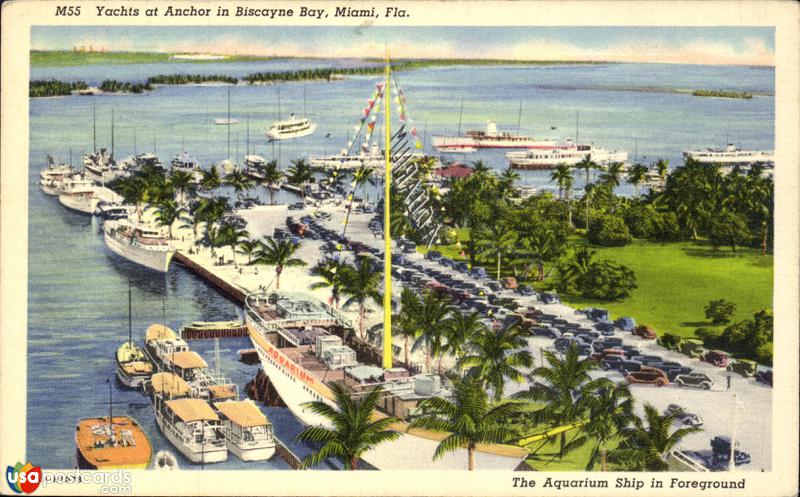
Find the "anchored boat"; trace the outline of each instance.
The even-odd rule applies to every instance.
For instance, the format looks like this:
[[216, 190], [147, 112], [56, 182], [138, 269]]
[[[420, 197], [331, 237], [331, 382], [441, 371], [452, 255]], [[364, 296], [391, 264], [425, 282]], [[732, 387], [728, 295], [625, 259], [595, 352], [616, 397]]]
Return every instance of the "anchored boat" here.
[[76, 176], [65, 178], [62, 182], [61, 190], [58, 196], [59, 203], [69, 209], [82, 213], [92, 215], [100, 199], [98, 192], [99, 188], [95, 186], [93, 182], [84, 178], [81, 174]]
[[467, 131], [465, 135], [451, 136], [434, 135], [432, 138], [434, 146], [442, 152], [473, 152], [478, 149], [488, 148], [493, 149], [528, 149], [551, 148], [557, 145], [556, 141], [551, 139], [543, 139], [506, 133], [497, 131], [496, 121], [488, 121], [486, 131], [473, 130]]
[[109, 221], [104, 224], [104, 239], [108, 248], [118, 255], [138, 264], [163, 273], [167, 272], [169, 263], [175, 251], [168, 240], [159, 230], [125, 220]]
[[506, 156], [512, 168], [533, 170], [546, 169], [551, 169], [563, 164], [570, 166], [575, 166], [589, 155], [596, 164], [605, 165], [615, 162], [627, 162], [628, 154], [624, 151], [610, 151], [591, 145], [577, 145], [568, 139], [564, 144], [547, 149], [536, 149], [538, 150], [508, 152]]
[[708, 163], [732, 165], [738, 164], [743, 165], [758, 163], [774, 163], [774, 151], [770, 150], [740, 150], [733, 144], [729, 144], [723, 149], [718, 149], [710, 148], [683, 152], [684, 158], [690, 158], [702, 163]]
[[280, 140], [296, 138], [310, 135], [315, 132], [317, 125], [306, 118], [297, 118], [294, 114], [290, 114], [289, 119], [273, 123], [267, 131], [266, 135], [269, 140]]
[[114, 416], [109, 424], [109, 417], [87, 418], [79, 420], [76, 429], [75, 436], [77, 463], [79, 469], [145, 469], [149, 465], [152, 454], [151, 442], [137, 421], [128, 416]]
[[144, 350], [133, 342], [132, 337], [132, 320], [131, 287], [129, 281], [128, 296], [129, 312], [128, 321], [129, 329], [128, 340], [119, 346], [115, 355], [117, 377], [122, 384], [129, 388], [140, 388], [144, 383], [153, 374], [153, 366]]
[[227, 448], [243, 461], [265, 460], [271, 458], [275, 452], [276, 444], [272, 426], [267, 418], [251, 400], [235, 401], [217, 402], [213, 405], [222, 416], [222, 422], [225, 429]]
[[67, 178], [71, 177], [76, 174], [76, 170], [70, 165], [60, 163], [58, 165], [52, 156], [48, 154], [48, 167], [40, 172], [40, 186], [42, 191], [46, 194], [52, 196], [58, 196], [61, 191], [63, 181]]

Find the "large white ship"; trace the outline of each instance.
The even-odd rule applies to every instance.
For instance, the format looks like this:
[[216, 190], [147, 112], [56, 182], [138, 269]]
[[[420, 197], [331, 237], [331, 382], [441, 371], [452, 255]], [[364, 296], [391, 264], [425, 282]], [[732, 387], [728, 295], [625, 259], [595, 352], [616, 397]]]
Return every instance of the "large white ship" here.
[[266, 132], [266, 135], [269, 140], [281, 140], [301, 137], [311, 135], [316, 129], [317, 125], [306, 118], [298, 118], [292, 113], [288, 120], [274, 122]]
[[48, 167], [40, 172], [40, 186], [42, 191], [46, 194], [52, 196], [58, 196], [61, 192], [64, 180], [76, 174], [76, 170], [71, 166], [63, 163], [57, 164], [54, 158], [48, 154]]
[[104, 184], [112, 181], [116, 179], [130, 174], [125, 162], [117, 163], [114, 159], [112, 154], [105, 149], [101, 148], [99, 152], [87, 154], [83, 156], [84, 174], [86, 178], [99, 184]]
[[683, 152], [684, 158], [690, 158], [702, 163], [708, 163], [732, 165], [738, 164], [743, 165], [758, 163], [774, 163], [774, 150], [740, 150], [734, 144], [729, 144], [723, 149], [716, 149], [710, 148]]
[[175, 251], [167, 238], [163, 236], [159, 230], [136, 224], [127, 220], [109, 221], [104, 224], [104, 239], [108, 248], [118, 255], [138, 264], [160, 272], [166, 272], [170, 261]]
[[557, 145], [557, 141], [550, 139], [545, 139], [516, 135], [497, 131], [496, 121], [488, 121], [486, 131], [468, 130], [465, 135], [455, 136], [432, 135], [433, 145], [442, 152], [471, 152], [481, 148], [500, 149], [528, 149], [551, 148]]
[[[308, 402], [319, 401], [335, 406], [333, 393], [327, 383], [342, 382], [355, 392], [380, 384], [385, 392], [375, 417], [396, 416], [399, 420], [390, 427], [402, 434], [397, 441], [381, 444], [364, 455], [362, 460], [379, 469], [445, 469], [462, 468], [467, 457], [465, 449], [453, 452], [434, 460], [433, 455], [439, 442], [447, 435], [409, 428], [407, 420], [421, 401], [434, 395], [448, 396], [449, 392], [440, 385], [438, 375], [412, 375], [403, 368], [388, 369], [357, 363], [354, 350], [342, 344], [341, 338], [330, 333], [330, 329], [352, 328], [352, 323], [343, 314], [309, 295], [282, 292], [269, 294], [263, 293], [248, 295], [245, 305], [248, 333], [266, 374], [283, 401], [296, 417], [306, 425], [332, 427], [330, 420], [314, 413], [307, 406]], [[480, 446], [475, 454], [477, 465], [487, 469], [514, 469], [525, 457], [525, 451], [518, 447], [503, 445]]]
[[100, 199], [99, 190], [92, 181], [78, 175], [66, 178], [62, 181], [58, 198], [59, 202], [66, 208], [82, 213], [92, 215]]
[[628, 155], [626, 151], [611, 151], [590, 145], [577, 145], [568, 140], [564, 144], [547, 149], [533, 150], [518, 152], [508, 152], [506, 156], [512, 168], [533, 170], [546, 169], [551, 169], [563, 164], [570, 166], [574, 166], [590, 155], [593, 162], [600, 165], [605, 165], [615, 162], [627, 162]]

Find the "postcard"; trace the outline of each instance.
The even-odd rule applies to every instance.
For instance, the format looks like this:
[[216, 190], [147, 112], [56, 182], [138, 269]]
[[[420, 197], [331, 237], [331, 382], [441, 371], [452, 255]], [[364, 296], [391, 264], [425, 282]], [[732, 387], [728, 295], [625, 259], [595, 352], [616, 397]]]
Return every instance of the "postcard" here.
[[787, 2], [542, 2], [64, 1], [11, 1], [3, 4], [0, 376], [0, 462], [6, 467], [3, 494], [70, 495], [790, 495], [796, 492], [798, 463], [798, 6]]

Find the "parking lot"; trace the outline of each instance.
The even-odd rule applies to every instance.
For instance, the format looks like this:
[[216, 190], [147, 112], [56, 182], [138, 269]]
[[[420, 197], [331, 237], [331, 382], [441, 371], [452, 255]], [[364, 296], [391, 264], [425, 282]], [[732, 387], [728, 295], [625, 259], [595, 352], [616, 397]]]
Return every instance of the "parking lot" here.
[[[686, 437], [679, 448], [686, 450], [709, 451], [711, 438], [720, 435], [732, 437], [739, 442], [739, 449], [749, 453], [752, 459], [749, 464], [736, 467], [736, 471], [762, 471], [771, 469], [772, 388], [750, 378], [746, 379], [736, 374], [731, 375], [731, 389], [727, 389], [727, 370], [661, 347], [653, 340], [647, 340], [617, 329], [610, 334], [622, 340], [622, 345], [636, 347], [641, 355], [657, 356], [666, 361], [673, 361], [697, 373], [706, 374], [714, 383], [709, 390], [687, 387], [681, 388], [672, 383], [662, 387], [645, 384], [632, 384], [631, 389], [635, 397], [637, 413], [642, 415], [644, 403], [650, 403], [662, 411], [670, 404], [678, 404], [686, 410], [703, 418], [703, 431]], [[395, 275], [393, 293], [397, 298], [405, 285], [419, 286], [431, 280], [427, 273], [435, 270], [460, 283], [472, 283], [485, 290], [491, 278], [474, 278], [467, 274], [426, 259], [416, 251], [403, 252], [404, 268], [410, 268], [416, 277], [405, 282]], [[595, 323], [569, 306], [558, 303], [543, 304], [536, 295], [524, 296], [510, 290], [488, 291], [497, 297], [513, 298], [522, 309], [533, 308], [582, 327], [595, 329]], [[354, 213], [350, 217], [346, 234], [348, 239], [360, 242], [382, 252], [384, 241], [382, 237], [374, 235], [368, 224], [375, 214]], [[535, 336], [529, 339], [529, 348], [537, 366], [541, 365], [541, 349], [555, 350], [553, 337]], [[322, 255], [323, 240], [305, 240], [300, 255], [312, 266]], [[319, 221], [320, 225], [339, 233], [344, 221], [344, 210], [322, 208], [331, 215], [329, 219]], [[599, 369], [592, 374], [605, 376], [615, 381], [626, 381], [619, 371]], [[367, 319], [367, 327], [381, 323], [381, 312], [370, 312]], [[527, 388], [527, 384], [510, 383], [506, 385], [507, 395]], [[314, 209], [308, 208], [303, 210], [290, 212], [296, 219], [313, 214]], [[500, 320], [509, 311], [493, 306], [488, 306]], [[422, 363], [422, 356], [417, 352], [411, 361]], [[393, 254], [403, 253], [393, 242]], [[453, 361], [445, 359], [444, 365], [449, 366]], [[466, 287], [462, 290], [469, 293], [474, 291]], [[349, 312], [355, 318], [355, 308]]]

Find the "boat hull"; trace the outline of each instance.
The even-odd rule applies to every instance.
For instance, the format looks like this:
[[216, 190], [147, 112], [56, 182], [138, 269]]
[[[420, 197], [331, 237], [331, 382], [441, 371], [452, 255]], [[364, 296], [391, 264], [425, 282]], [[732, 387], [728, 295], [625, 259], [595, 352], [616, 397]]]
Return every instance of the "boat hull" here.
[[228, 440], [227, 443], [227, 449], [241, 460], [244, 461], [257, 461], [270, 459], [275, 453], [275, 444], [263, 447], [244, 448]]
[[138, 248], [128, 243], [123, 242], [111, 235], [108, 230], [104, 230], [104, 239], [107, 246], [114, 253], [130, 261], [159, 272], [166, 273], [170, 262], [174, 254], [174, 250], [162, 251], [151, 251]]
[[40, 185], [42, 192], [50, 196], [59, 196], [61, 192], [60, 183], [54, 183], [41, 181]]
[[267, 131], [266, 135], [269, 140], [284, 140], [302, 137], [310, 135], [314, 133], [317, 127], [315, 123], [311, 123], [309, 127], [301, 130], [289, 133], [285, 133], [275, 132], [271, 130]]
[[145, 382], [149, 377], [149, 375], [128, 375], [118, 364], [116, 371], [116, 375], [121, 384], [128, 388], [134, 389], [138, 389], [142, 387]]
[[146, 469], [149, 465], [149, 461], [136, 464], [109, 464], [99, 465], [93, 464], [86, 459], [81, 451], [76, 448], [76, 460], [78, 469], [85, 470], [99, 470], [122, 469], [132, 470], [139, 469]]
[[80, 197], [72, 195], [62, 194], [58, 196], [59, 203], [69, 209], [81, 213], [91, 215], [93, 214], [99, 200], [96, 195], [91, 197]]
[[228, 452], [226, 445], [220, 448], [207, 449], [202, 451], [196, 451], [185, 444], [175, 432], [171, 426], [166, 426], [162, 415], [156, 410], [155, 418], [159, 429], [173, 446], [185, 456], [188, 460], [194, 464], [208, 464], [226, 461]]

